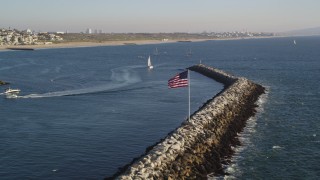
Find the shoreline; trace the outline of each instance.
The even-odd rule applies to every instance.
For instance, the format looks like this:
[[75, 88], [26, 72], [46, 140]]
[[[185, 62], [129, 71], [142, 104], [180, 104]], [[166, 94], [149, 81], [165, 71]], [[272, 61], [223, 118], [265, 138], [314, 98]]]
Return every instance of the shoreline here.
[[3, 50], [10, 50], [6, 48], [25, 48], [42, 49], [46, 49], [65, 48], [70, 48], [89, 47], [108, 46], [115, 46], [126, 45], [130, 45], [137, 44], [135, 45], [151, 44], [170, 43], [168, 40], [167, 42], [148, 40], [145, 40], [141, 41], [118, 41], [98, 42], [68, 42], [55, 44], [41, 45], [24, 45], [4, 46], [0, 46], [0, 51]]
[[274, 38], [278, 38], [285, 37], [287, 36], [265, 36], [263, 37], [258, 37], [236, 38], [230, 38], [208, 39], [184, 39], [163, 41], [159, 40], [138, 40], [120, 41], [116, 41], [94, 42], [66, 42], [54, 44], [50, 44], [44, 45], [46, 44], [38, 45], [10, 45], [0, 46], [0, 51], [11, 50], [7, 48], [31, 48], [36, 50], [39, 49], [47, 49], [66, 48], [70, 48], [91, 47], [108, 46], [139, 45], [155, 44], [176, 43], [183, 43], [184, 40], [186, 43], [191, 42], [215, 41], [235, 40], [254, 39]]

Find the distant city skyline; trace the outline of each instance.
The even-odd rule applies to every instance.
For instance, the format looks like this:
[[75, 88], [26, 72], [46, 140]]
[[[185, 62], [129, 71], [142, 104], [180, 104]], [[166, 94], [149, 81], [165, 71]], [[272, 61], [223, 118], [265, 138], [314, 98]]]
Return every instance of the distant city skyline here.
[[226, 1], [208, 0], [194, 1], [196, 0], [164, 0], [160, 1], [144, 0], [96, 0], [92, 1], [84, 0], [57, 0], [53, 1], [43, 0], [30, 0], [26, 1], [14, 0], [1, 2], [0, 21], [0, 28], [10, 28], [25, 29], [29, 28], [35, 31], [51, 31], [86, 32], [87, 29], [97, 30], [108, 33], [111, 32], [119, 33], [134, 32], [149, 32], [153, 33], [160, 32], [201, 32], [206, 31], [211, 32], [234, 31], [269, 32], [280, 32], [306, 28], [320, 27], [320, 11], [318, 10], [320, 6], [320, 1], [316, 0], [259, 0], [255, 1], [249, 0], [230, 0]]

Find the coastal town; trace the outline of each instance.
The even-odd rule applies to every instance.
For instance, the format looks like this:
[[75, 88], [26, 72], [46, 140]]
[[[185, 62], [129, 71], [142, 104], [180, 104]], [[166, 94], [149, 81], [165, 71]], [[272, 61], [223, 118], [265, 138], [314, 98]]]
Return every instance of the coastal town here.
[[213, 32], [191, 33], [178, 32], [172, 33], [102, 33], [102, 31], [94, 31], [88, 30], [84, 32], [79, 33], [57, 32], [36, 32], [29, 29], [24, 30], [10, 29], [0, 28], [0, 47], [28, 45], [45, 45], [58, 44], [80, 42], [91, 42], [95, 43], [127, 41], [142, 41], [146, 40], [161, 41], [179, 41], [202, 40], [229, 39], [257, 38], [266, 37], [271, 37], [276, 35], [274, 33], [254, 32], [243, 31], [225, 32]]
[[1, 28], [0, 31], [0, 45], [3, 46], [25, 45], [42, 45], [51, 44], [54, 42], [63, 41], [63, 38], [56, 33], [41, 32], [37, 33], [29, 29], [20, 31], [16, 29], [7, 29]]

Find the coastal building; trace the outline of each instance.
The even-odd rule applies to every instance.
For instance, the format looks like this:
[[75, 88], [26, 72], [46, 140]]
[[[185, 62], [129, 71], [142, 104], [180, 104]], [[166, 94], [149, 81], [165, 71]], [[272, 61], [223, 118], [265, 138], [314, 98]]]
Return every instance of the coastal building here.
[[29, 45], [40, 44], [44, 44], [48, 41], [52, 42], [55, 41], [61, 41], [64, 39], [60, 36], [59, 36], [55, 33], [50, 33], [44, 32], [46, 33], [40, 33], [36, 34], [30, 29], [25, 30], [21, 31], [14, 29], [13, 30], [9, 29], [2, 29], [4, 28], [0, 29], [0, 45], [2, 46], [15, 45]]
[[28, 34], [32, 34], [32, 33], [31, 29], [27, 29], [26, 32]]
[[86, 31], [86, 34], [92, 34], [92, 29], [88, 28]]

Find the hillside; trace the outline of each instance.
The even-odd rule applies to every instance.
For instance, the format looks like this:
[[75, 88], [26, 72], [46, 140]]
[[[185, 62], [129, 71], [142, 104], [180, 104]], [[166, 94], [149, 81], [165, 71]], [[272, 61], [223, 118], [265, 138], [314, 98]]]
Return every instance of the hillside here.
[[296, 36], [307, 36], [316, 35], [320, 35], [320, 27], [312, 27], [314, 28], [309, 28], [294, 30], [280, 33], [281, 35]]

